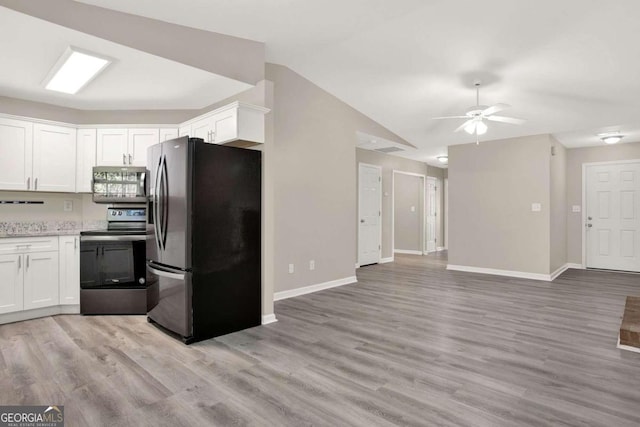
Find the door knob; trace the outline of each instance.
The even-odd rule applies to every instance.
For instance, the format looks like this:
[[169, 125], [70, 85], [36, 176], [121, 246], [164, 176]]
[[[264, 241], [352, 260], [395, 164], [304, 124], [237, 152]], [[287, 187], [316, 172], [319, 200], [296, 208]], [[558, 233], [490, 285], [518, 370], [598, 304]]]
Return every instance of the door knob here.
[[592, 217], [590, 216], [589, 215], [588, 220], [592, 220]]
[[587, 227], [590, 228], [592, 227], [592, 224], [587, 224]]
[[361, 219], [360, 222], [363, 223], [366, 221], [363, 219]]

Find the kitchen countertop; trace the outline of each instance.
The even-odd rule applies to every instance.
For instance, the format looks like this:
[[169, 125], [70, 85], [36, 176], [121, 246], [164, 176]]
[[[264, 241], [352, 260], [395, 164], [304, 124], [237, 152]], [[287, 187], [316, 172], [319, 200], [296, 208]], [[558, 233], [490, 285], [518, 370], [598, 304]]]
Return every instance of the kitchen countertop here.
[[0, 222], [0, 238], [17, 238], [32, 237], [55, 236], [69, 236], [78, 235], [84, 231], [107, 229], [107, 221], [12, 221]]

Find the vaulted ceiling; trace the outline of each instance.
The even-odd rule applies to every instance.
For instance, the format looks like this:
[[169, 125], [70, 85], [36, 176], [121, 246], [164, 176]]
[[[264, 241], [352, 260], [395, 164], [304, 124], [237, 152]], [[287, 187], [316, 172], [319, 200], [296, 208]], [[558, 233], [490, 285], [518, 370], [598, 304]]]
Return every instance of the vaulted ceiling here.
[[483, 83], [481, 102], [488, 105], [502, 101], [513, 106], [503, 114], [528, 119], [522, 127], [492, 122], [484, 140], [548, 133], [554, 134], [568, 147], [597, 144], [596, 132], [618, 129], [634, 137], [624, 138], [627, 143], [639, 133], [640, 58], [638, 54], [640, 3], [636, 0], [560, 0], [517, 1], [509, 0], [459, 1], [433, 0], [327, 0], [319, 2], [301, 0], [83, 0], [90, 4], [165, 21], [264, 42], [268, 61], [286, 65], [418, 147], [402, 155], [431, 163], [451, 145], [472, 142], [475, 138], [463, 132], [453, 133], [458, 121], [434, 121], [431, 117], [460, 114], [476, 102], [472, 83], [479, 78]]

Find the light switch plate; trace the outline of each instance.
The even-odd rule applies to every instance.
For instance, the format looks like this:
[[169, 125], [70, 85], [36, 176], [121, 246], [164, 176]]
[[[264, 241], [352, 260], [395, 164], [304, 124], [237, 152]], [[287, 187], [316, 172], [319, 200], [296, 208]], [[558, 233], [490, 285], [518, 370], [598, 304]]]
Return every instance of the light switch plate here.
[[540, 203], [532, 203], [531, 206], [531, 211], [534, 212], [541, 212], [542, 208]]
[[411, 206], [411, 209], [410, 207], [411, 212], [415, 212], [416, 210], [415, 206]]
[[294, 272], [294, 264], [289, 264], [288, 269], [289, 274], [293, 274]]
[[579, 205], [573, 205], [572, 208], [572, 212], [577, 213], [581, 212], [581, 206]]
[[71, 200], [64, 200], [63, 206], [63, 210], [66, 212], [71, 212], [73, 209], [73, 201]]

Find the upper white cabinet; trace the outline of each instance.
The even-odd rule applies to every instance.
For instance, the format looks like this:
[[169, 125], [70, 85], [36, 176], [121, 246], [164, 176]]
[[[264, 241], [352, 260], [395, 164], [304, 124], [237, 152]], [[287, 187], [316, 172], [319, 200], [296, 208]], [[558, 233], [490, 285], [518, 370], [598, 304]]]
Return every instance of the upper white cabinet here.
[[[263, 107], [235, 102], [194, 119], [180, 128], [180, 133], [187, 132], [189, 136], [204, 139], [206, 143], [225, 144], [242, 146], [253, 145], [259, 143], [264, 143], [264, 116], [269, 110]], [[187, 131], [186, 125], [191, 126]]]
[[128, 129], [98, 129], [97, 133], [96, 166], [116, 166], [129, 165], [128, 152]]
[[35, 123], [33, 130], [33, 185], [31, 189], [35, 190], [57, 192], [76, 192], [76, 129], [67, 127], [55, 126]]
[[128, 129], [128, 157], [130, 165], [139, 166], [146, 166], [147, 150], [150, 146], [160, 142], [159, 129], [155, 128], [156, 129]]
[[180, 137], [178, 136], [182, 136], [184, 135], [179, 135], [179, 130], [176, 128], [162, 128], [159, 130], [160, 138], [160, 142], [162, 142], [173, 139]]
[[97, 129], [79, 129], [77, 133], [77, 150], [76, 173], [76, 192], [83, 193], [88, 193], [92, 192], [92, 170], [95, 165], [96, 167], [96, 151]]
[[191, 131], [191, 127], [189, 124], [185, 124], [185, 125], [180, 126], [178, 130], [178, 135], [179, 137], [186, 136], [190, 136]]
[[29, 122], [18, 120], [0, 118], [0, 189], [7, 190], [27, 190], [32, 188], [32, 165], [33, 143], [33, 124]]
[[127, 129], [122, 128], [118, 129], [98, 129], [97, 134], [97, 149], [96, 164], [99, 166], [146, 166], [146, 152], [148, 147], [159, 142], [160, 140], [158, 128], [135, 128]]

